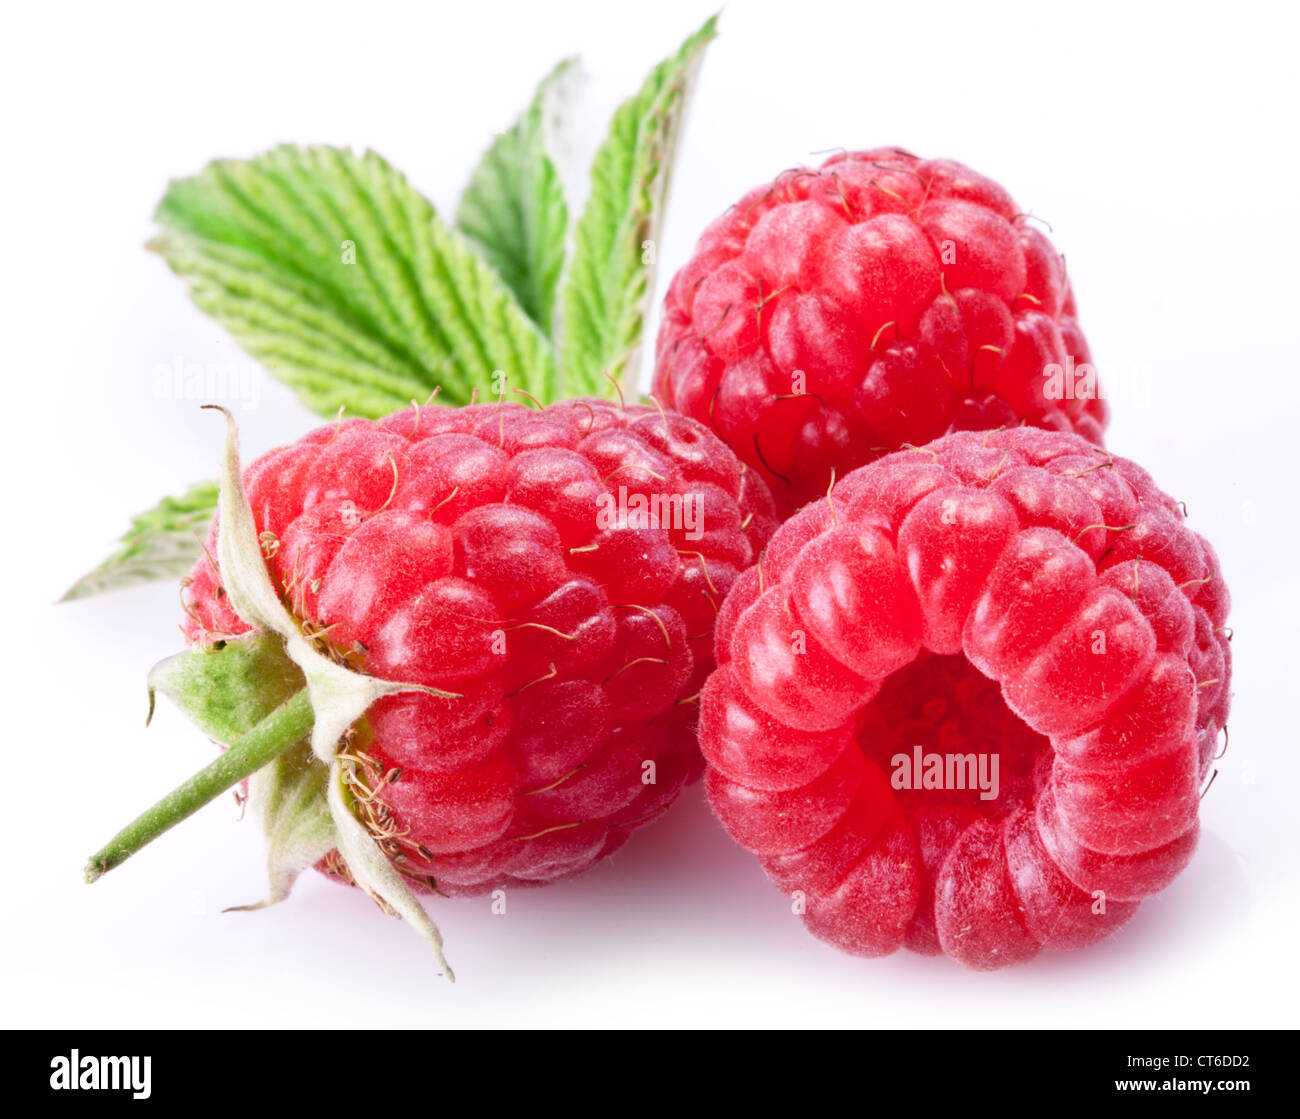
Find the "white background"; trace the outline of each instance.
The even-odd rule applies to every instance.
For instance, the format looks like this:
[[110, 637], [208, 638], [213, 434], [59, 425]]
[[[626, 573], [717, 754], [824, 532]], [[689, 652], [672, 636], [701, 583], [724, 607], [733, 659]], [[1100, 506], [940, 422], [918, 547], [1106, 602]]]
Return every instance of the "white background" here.
[[[877, 962], [846, 958], [804, 934], [785, 900], [713, 822], [697, 786], [664, 821], [586, 878], [544, 890], [512, 892], [506, 917], [491, 916], [486, 898], [435, 905], [460, 982], [438, 981], [422, 943], [359, 897], [311, 875], [278, 910], [224, 915], [220, 909], [262, 896], [260, 838], [225, 797], [91, 890], [79, 881], [85, 856], [136, 812], [210, 758], [210, 746], [169, 709], [144, 730], [146, 669], [178, 646], [176, 588], [160, 585], [58, 608], [49, 604], [112, 546], [128, 515], [215, 471], [221, 432], [212, 415], [154, 392], [159, 363], [237, 361], [238, 352], [143, 245], [166, 179], [285, 140], [374, 146], [447, 211], [490, 134], [508, 124], [555, 59], [581, 51], [590, 72], [583, 137], [588, 154], [615, 105], [710, 12], [710, 4], [395, 4], [251, 4], [5, 8], [3, 285], [5, 704], [0, 1019], [6, 1026], [866, 1025], [1297, 1026], [1296, 645], [1300, 640], [1295, 481], [1297, 389], [1295, 59], [1280, 5], [1080, 5], [731, 3], [708, 59], [681, 155], [661, 258], [660, 292], [705, 223], [749, 187], [825, 148], [892, 143], [965, 161], [1005, 183], [1025, 208], [1051, 222], [1078, 291], [1083, 322], [1116, 410], [1109, 446], [1144, 463], [1218, 547], [1233, 594], [1236, 668], [1231, 750], [1203, 807], [1205, 838], [1192, 866], [1106, 945], [987, 976], [905, 953]], [[257, 404], [239, 410], [248, 455], [299, 436], [314, 421], [277, 382], [259, 374]]]

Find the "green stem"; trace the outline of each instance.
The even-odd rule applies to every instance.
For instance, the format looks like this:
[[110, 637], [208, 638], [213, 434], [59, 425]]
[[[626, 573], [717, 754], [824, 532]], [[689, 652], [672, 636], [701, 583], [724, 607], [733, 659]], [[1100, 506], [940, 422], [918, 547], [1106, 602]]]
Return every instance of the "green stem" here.
[[315, 715], [305, 687], [265, 717], [205, 768], [190, 778], [124, 828], [100, 851], [91, 857], [85, 869], [86, 882], [92, 883], [153, 840], [265, 765], [311, 732]]

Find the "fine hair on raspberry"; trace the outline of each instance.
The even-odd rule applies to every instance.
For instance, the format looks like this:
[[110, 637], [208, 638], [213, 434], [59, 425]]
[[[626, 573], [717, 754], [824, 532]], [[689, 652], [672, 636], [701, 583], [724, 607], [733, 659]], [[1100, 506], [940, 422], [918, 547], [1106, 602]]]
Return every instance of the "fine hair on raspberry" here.
[[897, 148], [835, 153], [818, 168], [794, 168], [749, 192], [704, 231], [692, 256], [670, 284], [658, 334], [654, 391], [665, 404], [708, 424], [768, 482], [783, 516], [824, 493], [831, 478], [907, 445], [919, 445], [952, 430], [1028, 425], [1078, 434], [1100, 444], [1107, 416], [1063, 261], [1041, 227], [996, 183], [952, 159], [923, 159]]
[[[1230, 687], [1229, 595], [1213, 548], [1186, 525], [1184, 507], [1163, 493], [1141, 467], [1071, 434], [1022, 427], [990, 432], [958, 432], [855, 470], [778, 529], [760, 562], [740, 577], [723, 607], [716, 631], [718, 666], [703, 691], [700, 731], [710, 802], [726, 830], [759, 859], [813, 934], [850, 953], [877, 957], [904, 947], [983, 970], [1027, 961], [1043, 949], [1075, 949], [1097, 942], [1133, 916], [1141, 899], [1165, 888], [1189, 861], [1197, 844], [1200, 791], [1227, 719]], [[998, 774], [990, 789], [950, 781], [955, 772]], [[939, 758], [934, 781], [915, 779], [913, 760]]]
[[[357, 814], [386, 854], [414, 885], [453, 895], [548, 882], [578, 873], [617, 848], [634, 828], [657, 817], [701, 768], [694, 736], [698, 692], [712, 667], [712, 630], [718, 607], [741, 571], [753, 562], [775, 523], [767, 488], [701, 424], [657, 408], [578, 399], [538, 408], [503, 401], [458, 408], [416, 406], [378, 421], [354, 419], [323, 427], [249, 464], [243, 482], [272, 580], [295, 621], [323, 653], [360, 673], [454, 692], [454, 698], [413, 692], [379, 698], [343, 742]], [[217, 564], [217, 523], [184, 591], [189, 640], [208, 645], [250, 629], [232, 610]], [[347, 877], [347, 865], [334, 853], [320, 868]]]

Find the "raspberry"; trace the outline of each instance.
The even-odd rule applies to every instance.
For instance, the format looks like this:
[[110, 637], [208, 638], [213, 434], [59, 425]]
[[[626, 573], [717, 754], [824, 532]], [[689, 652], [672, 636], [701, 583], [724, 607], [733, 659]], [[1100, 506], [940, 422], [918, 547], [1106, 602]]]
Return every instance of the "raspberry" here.
[[906, 445], [919, 445], [955, 429], [989, 429], [1017, 423], [1080, 434], [1099, 444], [1107, 418], [1061, 257], [1000, 186], [951, 160], [924, 160], [896, 148], [837, 154], [817, 169], [793, 169], [749, 193], [705, 230], [691, 259], [671, 281], [659, 330], [654, 392], [665, 405], [708, 424], [769, 483], [783, 516], [824, 492], [832, 478]]
[[[580, 872], [617, 848], [634, 828], [658, 815], [702, 768], [693, 740], [694, 695], [712, 668], [712, 629], [717, 604], [754, 557], [774, 522], [766, 488], [702, 424], [649, 407], [620, 408], [598, 400], [570, 400], [538, 411], [514, 404], [413, 408], [376, 422], [356, 420], [322, 428], [252, 463], [244, 473], [245, 489], [273, 581], [302, 631], [333, 659], [368, 675], [455, 691], [458, 699], [408, 692], [378, 699], [348, 740], [354, 798], [371, 833], [412, 883], [455, 895], [550, 881]], [[184, 593], [190, 642], [206, 645], [248, 631], [222, 591], [216, 524]], [[345, 862], [334, 852], [320, 868], [346, 877]], [[637, 497], [660, 503], [638, 520]], [[622, 491], [628, 514], [620, 519], [614, 500]]]
[[1140, 899], [1165, 887], [1190, 859], [1197, 840], [1199, 792], [1229, 708], [1228, 593], [1211, 545], [1186, 527], [1183, 512], [1140, 468], [1073, 435], [1023, 427], [998, 432], [949, 434], [918, 450], [897, 452], [849, 474], [778, 530], [759, 565], [738, 579], [718, 618], [718, 664], [703, 690], [700, 730], [708, 796], [722, 824], [794, 899], [810, 932], [848, 952], [875, 957], [905, 946], [984, 970], [1027, 960], [1043, 948], [1070, 949], [1096, 942], [1132, 916]]

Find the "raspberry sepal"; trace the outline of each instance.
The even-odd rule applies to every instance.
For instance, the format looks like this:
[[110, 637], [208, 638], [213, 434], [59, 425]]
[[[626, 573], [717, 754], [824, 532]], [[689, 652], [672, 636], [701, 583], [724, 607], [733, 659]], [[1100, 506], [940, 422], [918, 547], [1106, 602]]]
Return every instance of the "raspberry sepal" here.
[[[305, 685], [230, 744], [224, 754], [127, 826], [87, 865], [86, 878], [90, 883], [227, 789], [233, 787], [307, 737], [314, 757], [329, 770], [324, 792], [338, 850], [354, 881], [386, 910], [406, 918], [430, 944], [445, 975], [455, 981], [443, 955], [441, 935], [403, 879], [353, 813], [344, 777], [345, 761], [338, 756], [344, 736], [378, 698], [412, 692], [457, 700], [461, 695], [426, 685], [390, 681], [362, 675], [329, 659], [314, 646], [285, 607], [269, 575], [252, 511], [242, 484], [236, 423], [227, 409], [217, 408], [228, 420], [217, 510], [222, 527], [218, 543], [220, 569], [232, 609], [271, 643], [267, 646], [245, 647], [234, 644], [212, 654], [192, 654], [210, 662], [170, 659], [156, 669], [152, 687], [176, 698], [181, 709], [209, 733], [259, 701], [260, 687], [249, 672], [252, 663], [274, 664], [277, 643], [290, 665], [278, 664], [272, 673], [282, 688], [296, 667]], [[280, 900], [300, 867], [273, 868], [270, 901]], [[232, 649], [217, 672], [208, 667]], [[320, 806], [318, 796], [308, 811]]]
[[282, 705], [304, 690], [306, 682], [301, 670], [287, 656], [278, 635], [254, 631], [167, 657], [152, 668], [148, 674], [149, 712], [148, 723], [152, 721], [157, 696], [160, 692], [208, 736], [229, 748]]

